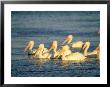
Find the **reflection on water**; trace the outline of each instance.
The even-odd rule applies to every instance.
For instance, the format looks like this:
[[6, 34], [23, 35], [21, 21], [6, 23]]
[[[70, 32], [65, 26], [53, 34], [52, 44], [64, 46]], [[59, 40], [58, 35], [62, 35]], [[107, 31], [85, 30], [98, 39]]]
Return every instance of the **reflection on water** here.
[[12, 61], [12, 76], [23, 77], [21, 76], [26, 77], [43, 77], [41, 76], [46, 77], [68, 77], [72, 76], [77, 77], [89, 77], [89, 76], [93, 77], [96, 76], [94, 77], [100, 76], [100, 68], [99, 59], [94, 58], [90, 58], [86, 59], [83, 61], [63, 61], [60, 59], [34, 59], [30, 57], [27, 57], [27, 59], [13, 60]]

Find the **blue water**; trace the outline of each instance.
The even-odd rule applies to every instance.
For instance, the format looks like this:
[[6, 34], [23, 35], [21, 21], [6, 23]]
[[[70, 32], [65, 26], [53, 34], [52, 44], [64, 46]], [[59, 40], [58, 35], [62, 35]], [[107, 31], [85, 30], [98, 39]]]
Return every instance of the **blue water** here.
[[74, 38], [73, 37], [73, 42], [78, 40], [87, 41], [89, 40], [91, 43], [91, 45], [88, 51], [91, 51], [95, 49], [98, 45], [100, 41], [100, 36], [97, 32], [99, 31], [100, 27], [100, 12], [96, 11], [58, 11], [49, 11], [51, 12], [46, 11], [42, 12], [43, 11], [35, 11], [37, 12], [29, 11], [31, 12], [23, 11], [12, 11], [11, 14], [11, 76], [16, 77], [51, 77], [49, 76], [56, 77], [99, 77], [100, 75], [100, 61], [96, 58], [89, 58], [82, 62], [71, 61], [53, 60], [54, 59], [48, 60], [44, 60], [34, 59], [29, 56], [25, 53], [24, 54], [24, 49], [26, 44], [29, 40], [33, 40], [35, 41], [35, 45], [34, 48], [36, 48], [40, 43], [44, 43], [45, 45], [45, 47], [49, 48], [50, 44], [53, 40], [57, 40], [58, 41], [58, 45], [65, 39], [63, 38], [69, 34], [72, 34]]

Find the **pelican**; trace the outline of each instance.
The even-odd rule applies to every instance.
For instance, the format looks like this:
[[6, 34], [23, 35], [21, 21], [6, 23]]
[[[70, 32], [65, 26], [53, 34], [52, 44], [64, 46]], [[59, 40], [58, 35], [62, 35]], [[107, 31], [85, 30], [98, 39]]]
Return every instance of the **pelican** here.
[[53, 51], [53, 58], [59, 58], [60, 54], [60, 49], [57, 50], [57, 47], [58, 45], [56, 40], [55, 40], [51, 42], [51, 45], [49, 50], [47, 51], [49, 52]]
[[49, 52], [53, 49], [54, 52], [56, 52], [57, 48], [57, 41], [55, 40], [56, 41], [52, 41], [50, 49], [48, 50]]
[[88, 54], [88, 52], [87, 52], [90, 46], [90, 42], [89, 41], [85, 42], [85, 43], [82, 48], [84, 56], [87, 56]]
[[40, 44], [38, 48], [37, 47], [36, 51], [34, 55], [34, 58], [42, 58], [40, 59], [46, 58], [50, 59], [51, 55], [48, 51], [48, 49], [44, 47], [44, 44]]
[[34, 41], [32, 40], [28, 42], [27, 46], [26, 46], [24, 51], [31, 50], [32, 50], [32, 49], [34, 45]]
[[[87, 56], [87, 52], [86, 52], [86, 49], [88, 50], [90, 46], [90, 42], [89, 41], [83, 42], [82, 41], [77, 41], [77, 42], [72, 43], [72, 48], [81, 48], [81, 51], [83, 51], [84, 52], [84, 56]], [[86, 46], [88, 46], [86, 47]], [[85, 48], [87, 48], [85, 49]], [[85, 51], [84, 50], [85, 50]]]
[[34, 54], [35, 53], [35, 49], [33, 50], [34, 45], [34, 41], [32, 40], [30, 40], [24, 50], [25, 53], [27, 50], [28, 54]]
[[83, 48], [84, 52], [82, 53], [77, 52], [73, 53], [71, 53], [71, 51], [68, 45], [64, 46], [63, 45], [63, 50], [61, 52], [62, 57], [60, 58], [63, 60], [83, 60], [87, 58], [86, 55], [87, 55], [87, 51], [90, 45], [90, 42], [86, 42]]
[[54, 53], [53, 54], [53, 58], [58, 58], [60, 55], [60, 50], [61, 49], [57, 50], [58, 44], [57, 46], [57, 41], [55, 40], [53, 41], [52, 42], [50, 48], [48, 52], [52, 51], [52, 49]]
[[62, 55], [61, 59], [64, 60], [82, 60], [86, 58], [84, 55], [78, 52], [72, 53], [68, 45], [66, 45], [62, 47], [61, 55]]

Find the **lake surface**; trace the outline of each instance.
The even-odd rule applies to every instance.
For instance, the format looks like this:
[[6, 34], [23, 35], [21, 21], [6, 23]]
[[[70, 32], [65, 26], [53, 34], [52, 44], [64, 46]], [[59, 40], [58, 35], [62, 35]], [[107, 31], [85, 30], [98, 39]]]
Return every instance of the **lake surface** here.
[[42, 12], [38, 11], [34, 12], [30, 11], [31, 12], [23, 11], [12, 11], [11, 14], [11, 76], [14, 77], [99, 77], [100, 75], [100, 61], [96, 58], [88, 58], [81, 62], [71, 61], [65, 61], [52, 59], [50, 60], [44, 60], [34, 59], [29, 56], [25, 53], [24, 54], [24, 49], [26, 45], [29, 40], [33, 40], [35, 41], [35, 45], [34, 48], [39, 47], [37, 46], [41, 43], [45, 43], [45, 47], [49, 48], [51, 43], [53, 40], [57, 40], [58, 42], [59, 47], [61, 43], [67, 35], [72, 34], [74, 38], [73, 37], [73, 42], [80, 40], [85, 42], [86, 41], [90, 41], [91, 43], [91, 45], [88, 51], [91, 51], [95, 49], [99, 44], [100, 40], [100, 36], [98, 33], [98, 32], [100, 28], [100, 12], [96, 11], [81, 11], [77, 12], [73, 11], [58, 11], [60, 12], [54, 11], [49, 11], [51, 12], [46, 11]]

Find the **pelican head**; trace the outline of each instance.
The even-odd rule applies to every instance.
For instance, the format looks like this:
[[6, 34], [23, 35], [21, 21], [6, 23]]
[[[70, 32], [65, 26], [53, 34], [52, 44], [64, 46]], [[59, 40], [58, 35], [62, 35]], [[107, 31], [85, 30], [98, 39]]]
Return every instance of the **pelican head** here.
[[87, 56], [87, 52], [90, 46], [90, 42], [88, 41], [86, 43], [85, 41], [83, 48], [82, 46], [82, 50], [84, 51], [84, 56]]
[[25, 48], [25, 51], [29, 50], [33, 50], [32, 49], [34, 45], [34, 40], [30, 40]]
[[61, 44], [64, 45], [66, 43], [70, 44], [72, 42], [73, 36], [71, 35], [67, 35], [69, 36], [66, 36], [63, 43]]
[[53, 47], [54, 46], [57, 46], [57, 41], [56, 40], [52, 42]]
[[71, 35], [69, 35], [64, 39], [68, 41], [67, 42], [68, 44], [72, 42], [73, 36]]
[[55, 40], [56, 41], [52, 41], [51, 46], [49, 50], [49, 52], [53, 49], [55, 53], [57, 49], [57, 41]]
[[44, 49], [44, 44], [40, 44], [38, 48], [39, 49]]

